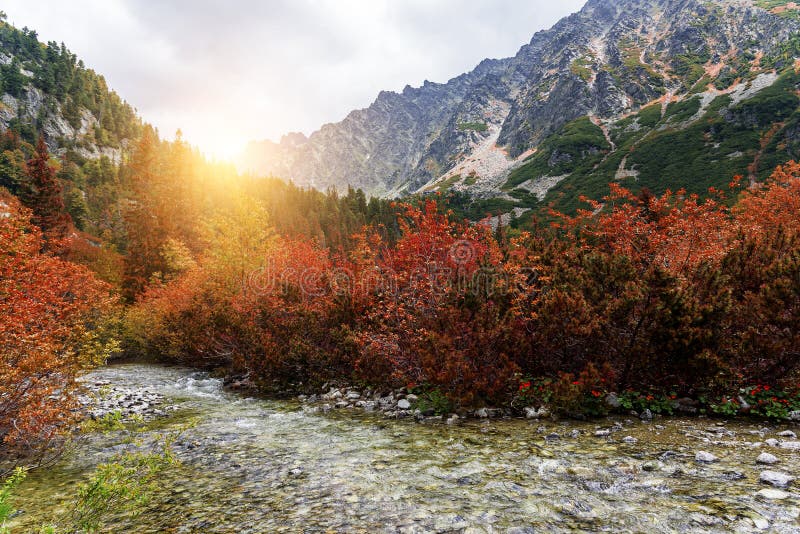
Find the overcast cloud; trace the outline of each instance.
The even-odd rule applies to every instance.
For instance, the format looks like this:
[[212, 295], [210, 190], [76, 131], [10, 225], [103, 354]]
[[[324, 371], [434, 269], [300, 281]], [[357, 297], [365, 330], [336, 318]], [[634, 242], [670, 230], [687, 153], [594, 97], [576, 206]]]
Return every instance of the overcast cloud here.
[[228, 0], [220, 3], [207, 0], [5, 0], [2, 8], [16, 26], [36, 29], [42, 41], [62, 41], [92, 68], [104, 75], [111, 86], [168, 138], [180, 127], [187, 139], [211, 154], [231, 155], [253, 139], [277, 139], [289, 130], [310, 133], [325, 123], [342, 120], [350, 110], [368, 106], [381, 90], [401, 90], [405, 85], [420, 86], [425, 79], [441, 83], [474, 67], [481, 59], [511, 56], [538, 31], [549, 27], [560, 18], [579, 9], [585, 0], [346, 0]]

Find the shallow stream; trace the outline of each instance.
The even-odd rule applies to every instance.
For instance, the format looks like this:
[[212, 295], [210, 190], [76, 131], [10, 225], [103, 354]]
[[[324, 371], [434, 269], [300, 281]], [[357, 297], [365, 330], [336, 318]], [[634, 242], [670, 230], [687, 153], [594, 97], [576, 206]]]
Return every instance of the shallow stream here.
[[[196, 424], [184, 432], [173, 447], [181, 465], [165, 475], [161, 489], [135, 520], [121, 518], [110, 530], [116, 532], [370, 532], [549, 532], [572, 531], [613, 532], [745, 532], [760, 531], [800, 533], [800, 484], [779, 491], [758, 481], [765, 468], [800, 477], [800, 453], [762, 443], [793, 427], [755, 422], [725, 423], [708, 419], [660, 419], [647, 423], [623, 417], [586, 423], [513, 420], [468, 421], [459, 425], [421, 424], [348, 410], [322, 414], [298, 403], [244, 398], [223, 390], [220, 381], [191, 370], [138, 364], [106, 367], [89, 374], [86, 382], [163, 395], [169, 415], [153, 420], [136, 439], [144, 442], [193, 420]], [[95, 465], [123, 450], [135, 450], [128, 431], [89, 434], [53, 468], [32, 472], [21, 488], [17, 506], [22, 512], [12, 523], [12, 532], [34, 532], [62, 509]], [[780, 463], [770, 468], [756, 464], [756, 458], [765, 450], [779, 457]], [[720, 458], [716, 463], [697, 463], [696, 452], [706, 451]], [[609, 436], [596, 436], [597, 430], [612, 430]]]

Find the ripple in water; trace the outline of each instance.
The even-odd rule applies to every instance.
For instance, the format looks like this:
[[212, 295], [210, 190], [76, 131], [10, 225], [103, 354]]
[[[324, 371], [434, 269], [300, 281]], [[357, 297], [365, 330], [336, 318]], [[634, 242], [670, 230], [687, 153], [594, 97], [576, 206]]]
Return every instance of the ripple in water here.
[[[609, 422], [565, 423], [514, 421], [469, 422], [459, 427], [384, 420], [375, 415], [347, 412], [324, 415], [305, 410], [298, 403], [243, 399], [222, 390], [221, 381], [187, 369], [128, 364], [101, 369], [87, 377], [87, 381], [109, 381], [118, 386], [161, 393], [178, 409], [168, 425], [180, 426], [184, 413], [198, 421], [177, 442], [174, 449], [182, 465], [163, 480], [163, 489], [140, 517], [113, 525], [116, 532], [532, 532], [548, 531], [751, 532], [762, 530], [799, 534], [800, 498], [797, 487], [785, 489], [780, 499], [760, 497], [758, 454], [767, 449], [780, 458], [779, 470], [800, 475], [798, 453], [754, 444], [785, 429], [773, 427], [758, 436], [763, 424], [730, 423], [724, 440], [704, 432], [710, 421], [669, 419], [650, 424], [620, 419], [623, 429], [601, 438], [593, 436], [598, 427], [610, 427]], [[90, 469], [86, 457], [96, 463], [109, 456], [125, 435], [92, 436], [77, 453], [49, 471], [32, 473], [25, 485], [20, 507], [26, 512], [15, 523], [23, 532], [40, 524], [73, 489], [77, 479]], [[717, 464], [699, 465], [693, 460], [696, 450], [705, 450], [721, 458]], [[636, 437], [636, 444], [623, 443], [624, 436]], [[562, 437], [556, 441], [545, 437], [555, 433]]]

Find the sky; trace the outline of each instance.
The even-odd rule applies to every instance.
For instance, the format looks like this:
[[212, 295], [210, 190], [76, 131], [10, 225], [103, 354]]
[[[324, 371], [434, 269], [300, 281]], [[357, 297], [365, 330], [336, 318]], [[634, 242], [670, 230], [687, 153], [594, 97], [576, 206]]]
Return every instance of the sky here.
[[585, 0], [339, 0], [70, 0], [4, 0], [2, 8], [15, 26], [36, 29], [41, 40], [62, 42], [96, 71], [168, 139], [180, 128], [185, 139], [212, 157], [227, 158], [238, 154], [250, 140], [278, 139], [285, 133], [299, 131], [308, 135], [326, 123], [341, 121], [349, 111], [369, 106], [381, 90], [401, 91], [406, 85], [419, 86], [426, 80], [443, 82], [475, 67], [482, 59], [512, 56], [539, 30], [548, 28], [561, 18], [580, 9]]

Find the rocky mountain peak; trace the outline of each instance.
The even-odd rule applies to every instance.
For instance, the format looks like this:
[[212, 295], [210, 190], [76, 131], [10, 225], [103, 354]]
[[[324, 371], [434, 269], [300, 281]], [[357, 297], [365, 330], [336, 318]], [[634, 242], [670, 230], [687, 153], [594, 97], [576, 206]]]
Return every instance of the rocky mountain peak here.
[[612, 149], [615, 144], [609, 136], [611, 124], [660, 101], [664, 106], [703, 92], [701, 83], [717, 85], [717, 91], [727, 90], [735, 82], [749, 84], [758, 76], [777, 72], [791, 64], [792, 51], [785, 48], [800, 29], [797, 18], [774, 12], [774, 2], [743, 0], [589, 0], [580, 11], [563, 19], [551, 29], [539, 32], [511, 58], [483, 60], [474, 70], [442, 84], [428, 82], [417, 88], [408, 86], [400, 93], [382, 91], [370, 107], [350, 113], [342, 122], [324, 126], [304, 143], [275, 146], [269, 142], [251, 145], [242, 165], [251, 170], [283, 176], [298, 182], [324, 188], [354, 185], [374, 195], [391, 196], [415, 192], [456, 189], [474, 196], [508, 198], [504, 188], [511, 172], [518, 168], [551, 137], [582, 116], [595, 125]]

